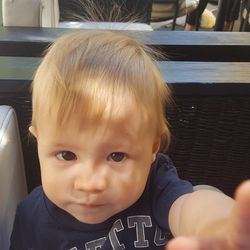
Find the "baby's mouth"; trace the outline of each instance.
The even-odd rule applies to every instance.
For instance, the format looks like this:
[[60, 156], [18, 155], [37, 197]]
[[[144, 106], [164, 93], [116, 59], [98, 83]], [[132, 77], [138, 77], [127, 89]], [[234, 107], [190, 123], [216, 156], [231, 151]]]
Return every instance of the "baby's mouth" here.
[[81, 205], [79, 206], [89, 209], [99, 208], [104, 206], [104, 204], [90, 203], [82, 203], [78, 205]]

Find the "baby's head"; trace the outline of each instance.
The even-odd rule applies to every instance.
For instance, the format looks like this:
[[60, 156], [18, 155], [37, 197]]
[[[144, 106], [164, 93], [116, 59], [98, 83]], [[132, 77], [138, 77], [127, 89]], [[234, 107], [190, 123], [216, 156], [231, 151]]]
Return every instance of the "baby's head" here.
[[[30, 129], [37, 139], [43, 187], [46, 194], [56, 205], [68, 212], [80, 221], [93, 224], [101, 222], [132, 205], [141, 195], [145, 187], [150, 168], [162, 141], [167, 145], [170, 137], [165, 116], [165, 106], [169, 99], [169, 91], [150, 55], [150, 50], [146, 47], [128, 36], [118, 32], [102, 31], [82, 31], [64, 35], [52, 45], [38, 69], [35, 76], [32, 87], [33, 110], [32, 123]], [[127, 192], [133, 184], [133, 191]]]
[[60, 38], [52, 45], [40, 66], [35, 76], [33, 84], [33, 108], [32, 125], [35, 130], [39, 130], [39, 122], [41, 114], [49, 120], [52, 118], [57, 122], [58, 127], [62, 126], [74, 115], [79, 121], [79, 125], [89, 119], [93, 122], [97, 122], [105, 116], [112, 116], [131, 101], [133, 101], [137, 108], [145, 112], [152, 131], [155, 135], [164, 139], [164, 144], [168, 144], [170, 136], [165, 117], [165, 110], [166, 104], [169, 100], [169, 91], [151, 57], [153, 55], [149, 48], [139, 43], [126, 35], [117, 32], [101, 31], [85, 31], [67, 34]]

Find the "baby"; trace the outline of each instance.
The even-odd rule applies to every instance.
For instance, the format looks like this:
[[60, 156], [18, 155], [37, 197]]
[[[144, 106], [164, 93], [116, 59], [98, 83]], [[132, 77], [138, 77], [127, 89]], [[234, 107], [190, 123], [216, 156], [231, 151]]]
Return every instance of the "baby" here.
[[[242, 223], [230, 224], [234, 203], [232, 199], [219, 192], [204, 190], [193, 192], [192, 184], [179, 178], [175, 168], [169, 157], [159, 152], [160, 147], [167, 147], [170, 140], [170, 134], [165, 116], [165, 108], [170, 99], [170, 92], [154, 62], [150, 49], [124, 34], [110, 31], [80, 31], [64, 35], [53, 44], [36, 72], [32, 87], [33, 112], [30, 132], [36, 137], [41, 170], [42, 186], [38, 187], [18, 206], [11, 241], [11, 249], [50, 250], [63, 249], [67, 250], [132, 249], [193, 249], [249, 249], [239, 247], [236, 233], [239, 228], [242, 235], [249, 233], [249, 226], [244, 228]], [[240, 190], [240, 200], [249, 189], [250, 184], [246, 183]], [[240, 212], [235, 208], [232, 221], [241, 216]], [[240, 207], [250, 200], [250, 194], [242, 203], [238, 202]], [[180, 238], [177, 236], [193, 236], [198, 238], [192, 239]], [[177, 237], [173, 242], [167, 243], [173, 236]], [[205, 240], [200, 240], [203, 236], [210, 237]], [[249, 244], [247, 238], [241, 243]]]

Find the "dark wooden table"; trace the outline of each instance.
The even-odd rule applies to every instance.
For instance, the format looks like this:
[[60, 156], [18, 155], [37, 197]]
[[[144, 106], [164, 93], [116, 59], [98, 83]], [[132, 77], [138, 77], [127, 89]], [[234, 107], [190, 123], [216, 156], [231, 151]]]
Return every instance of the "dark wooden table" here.
[[[129, 34], [135, 37], [151, 47], [161, 49], [162, 53], [168, 56], [171, 60], [180, 61], [244, 61], [250, 61], [250, 33], [244, 32], [204, 32], [162, 31], [148, 31], [134, 32], [130, 31]], [[74, 31], [75, 29], [36, 28], [13, 28], [0, 28], [0, 56], [12, 56], [35, 57], [40, 57], [45, 49], [58, 37], [65, 33]]]

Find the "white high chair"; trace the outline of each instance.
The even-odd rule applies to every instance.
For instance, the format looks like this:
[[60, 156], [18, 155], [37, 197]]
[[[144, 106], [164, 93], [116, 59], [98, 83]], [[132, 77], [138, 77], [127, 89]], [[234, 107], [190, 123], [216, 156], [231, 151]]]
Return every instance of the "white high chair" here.
[[9, 241], [11, 233], [15, 215], [16, 208], [18, 203], [24, 198], [27, 193], [27, 188], [25, 176], [22, 150], [20, 140], [19, 132], [16, 115], [13, 109], [9, 106], [0, 105], [0, 250], [9, 250]]

